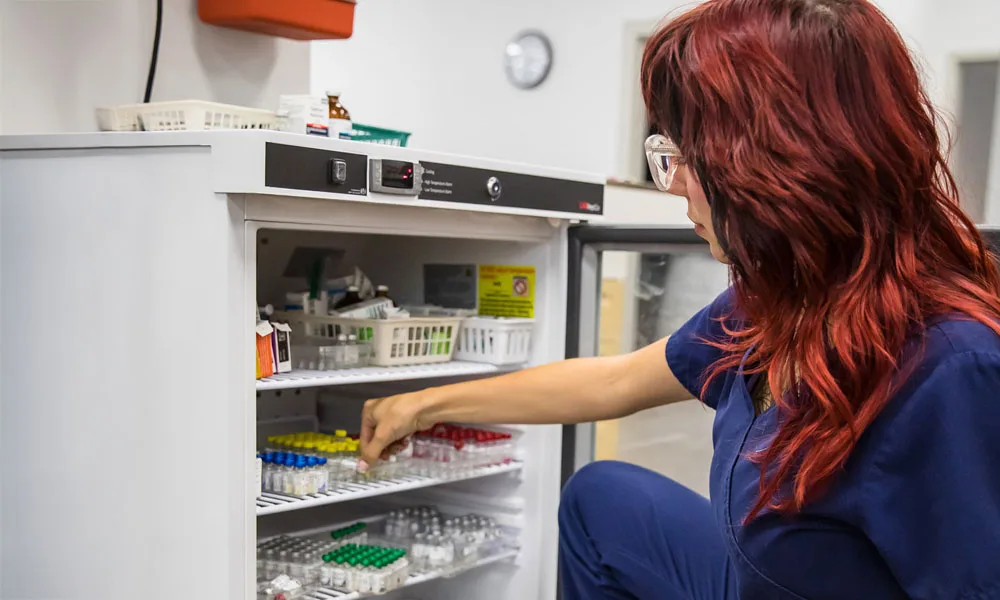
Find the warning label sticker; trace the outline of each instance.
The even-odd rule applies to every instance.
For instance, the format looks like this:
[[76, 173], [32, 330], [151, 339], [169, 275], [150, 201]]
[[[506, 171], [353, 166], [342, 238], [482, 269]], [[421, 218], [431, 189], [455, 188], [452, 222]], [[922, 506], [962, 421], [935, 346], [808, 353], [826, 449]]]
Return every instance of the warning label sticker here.
[[534, 318], [535, 276], [535, 267], [525, 266], [479, 265], [478, 297], [479, 315], [514, 318]]

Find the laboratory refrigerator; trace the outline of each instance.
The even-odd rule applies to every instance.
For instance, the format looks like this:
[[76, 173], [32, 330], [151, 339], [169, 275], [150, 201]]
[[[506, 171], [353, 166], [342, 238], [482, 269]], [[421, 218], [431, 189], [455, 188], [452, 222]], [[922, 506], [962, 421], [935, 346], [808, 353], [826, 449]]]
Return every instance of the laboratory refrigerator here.
[[[680, 290], [684, 306], [707, 302], [724, 279], [717, 270], [701, 284], [700, 270], [668, 266], [706, 258], [708, 248], [686, 228], [632, 229], [599, 225], [604, 201], [602, 176], [417, 150], [265, 131], [0, 136], [0, 424], [0, 597], [30, 599], [254, 599], [258, 588], [257, 543], [281, 535], [321, 532], [407, 506], [433, 504], [453, 513], [489, 515], [507, 535], [501, 549], [454, 568], [415, 575], [388, 598], [514, 600], [557, 597], [557, 510], [561, 481], [593, 457], [593, 436], [586, 426], [515, 426], [516, 460], [464, 472], [460, 477], [425, 476], [354, 484], [325, 494], [258, 495], [255, 453], [271, 434], [297, 430], [357, 429], [363, 400], [440, 384], [496, 375], [515, 368], [595, 353], [602, 257], [609, 250], [633, 252], [638, 282], [661, 291], [644, 299], [658, 328], [670, 330], [679, 315], [657, 316], [665, 288]], [[424, 265], [506, 265], [533, 268], [533, 331], [529, 360], [515, 367], [468, 361], [330, 371], [295, 371], [258, 380], [255, 373], [255, 326], [260, 305], [279, 302], [301, 274], [293, 265], [303, 253], [358, 267], [375, 282], [388, 284], [397, 302], [421, 304], [426, 298]], [[359, 597], [357, 593], [322, 587], [306, 596], [312, 600]], [[687, 272], [695, 283], [678, 284], [677, 274]], [[648, 333], [639, 319], [630, 326]]]

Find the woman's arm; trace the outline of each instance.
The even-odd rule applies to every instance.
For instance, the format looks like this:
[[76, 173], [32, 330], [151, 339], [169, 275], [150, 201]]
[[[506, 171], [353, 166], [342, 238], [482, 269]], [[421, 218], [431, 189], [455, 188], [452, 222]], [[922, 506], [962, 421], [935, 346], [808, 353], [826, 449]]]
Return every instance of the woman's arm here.
[[654, 406], [690, 399], [691, 395], [672, 373], [665, 359], [666, 338], [629, 354], [610, 357], [573, 359], [549, 364], [492, 378], [466, 382], [368, 401], [364, 407], [361, 435], [361, 451], [365, 464], [371, 464], [386, 453], [392, 444], [406, 438], [413, 433], [441, 422], [547, 424], [576, 423], [617, 418]]

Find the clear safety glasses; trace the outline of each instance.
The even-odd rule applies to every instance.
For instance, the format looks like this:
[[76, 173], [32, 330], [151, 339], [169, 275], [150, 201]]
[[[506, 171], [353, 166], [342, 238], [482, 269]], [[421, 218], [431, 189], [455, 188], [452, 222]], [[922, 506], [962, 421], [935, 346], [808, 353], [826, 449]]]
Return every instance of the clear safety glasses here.
[[661, 191], [668, 192], [674, 180], [678, 168], [684, 161], [679, 149], [675, 143], [665, 136], [659, 134], [655, 134], [648, 137], [645, 142], [644, 147], [651, 175], [656, 186]]

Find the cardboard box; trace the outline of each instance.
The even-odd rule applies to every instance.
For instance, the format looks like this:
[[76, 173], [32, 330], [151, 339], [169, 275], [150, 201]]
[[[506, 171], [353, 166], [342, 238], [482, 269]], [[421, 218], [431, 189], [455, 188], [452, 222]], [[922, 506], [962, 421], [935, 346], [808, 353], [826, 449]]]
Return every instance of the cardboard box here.
[[286, 373], [292, 371], [291, 342], [290, 344], [291, 330], [291, 326], [285, 323], [271, 322], [274, 332], [272, 336], [272, 351], [274, 359], [274, 371], [277, 373]]
[[275, 366], [272, 340], [274, 332], [274, 329], [270, 323], [266, 321], [259, 321], [256, 326], [255, 330], [256, 346], [256, 375], [257, 379], [269, 377], [273, 375]]
[[287, 114], [287, 122], [283, 126], [283, 130], [295, 133], [303, 133], [325, 137], [329, 137], [329, 106], [327, 98], [321, 96], [303, 95], [280, 95], [278, 114]]

